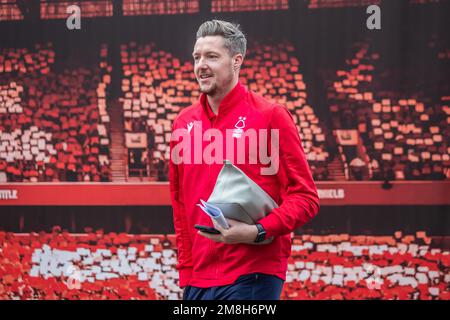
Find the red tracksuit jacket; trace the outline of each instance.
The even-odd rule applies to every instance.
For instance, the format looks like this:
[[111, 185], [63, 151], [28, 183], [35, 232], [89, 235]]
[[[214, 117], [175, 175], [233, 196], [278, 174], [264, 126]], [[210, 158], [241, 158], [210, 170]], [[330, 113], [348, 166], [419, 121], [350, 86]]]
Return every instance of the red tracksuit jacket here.
[[[190, 136], [201, 127], [202, 132], [211, 128], [221, 130], [225, 141], [225, 129], [236, 129], [239, 119], [245, 118], [243, 131], [249, 128], [279, 129], [279, 171], [272, 175], [260, 175], [261, 164], [238, 164], [236, 153], [234, 158], [229, 160], [243, 171], [275, 200], [280, 206], [258, 222], [265, 228], [268, 237], [274, 236], [272, 243], [265, 245], [233, 244], [218, 243], [197, 234], [194, 224], [213, 226], [211, 220], [197, 205], [200, 199], [207, 200], [210, 196], [223, 163], [203, 164], [176, 164], [171, 160], [169, 165], [170, 171], [170, 188], [178, 253], [178, 268], [181, 288], [188, 285], [204, 288], [231, 284], [241, 275], [257, 272], [274, 275], [285, 280], [287, 268], [287, 261], [291, 251], [291, 232], [313, 218], [319, 212], [319, 204], [317, 192], [301, 143], [298, 132], [288, 108], [270, 102], [252, 92], [247, 91], [239, 82], [234, 89], [224, 98], [219, 107], [217, 117], [207, 104], [206, 94], [202, 94], [198, 102], [182, 110], [173, 123], [173, 130], [181, 128], [188, 129]], [[183, 139], [175, 140], [172, 133], [171, 151]], [[211, 142], [203, 141], [203, 150]], [[242, 120], [238, 127], [243, 125]]]

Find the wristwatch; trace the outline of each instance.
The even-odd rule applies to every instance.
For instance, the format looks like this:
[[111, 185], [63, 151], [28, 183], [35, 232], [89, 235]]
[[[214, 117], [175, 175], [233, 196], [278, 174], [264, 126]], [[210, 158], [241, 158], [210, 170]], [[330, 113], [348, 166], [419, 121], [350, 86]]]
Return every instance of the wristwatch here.
[[256, 226], [258, 230], [258, 233], [256, 239], [255, 238], [254, 242], [257, 243], [264, 241], [266, 238], [266, 232], [264, 228], [261, 224], [257, 223]]

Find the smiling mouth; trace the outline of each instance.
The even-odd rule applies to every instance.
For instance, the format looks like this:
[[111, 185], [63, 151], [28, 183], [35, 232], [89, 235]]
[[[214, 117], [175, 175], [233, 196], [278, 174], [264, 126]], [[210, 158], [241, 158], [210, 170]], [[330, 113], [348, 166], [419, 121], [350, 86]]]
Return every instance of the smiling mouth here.
[[203, 74], [198, 77], [202, 80], [204, 80], [212, 77], [212, 75], [208, 74]]

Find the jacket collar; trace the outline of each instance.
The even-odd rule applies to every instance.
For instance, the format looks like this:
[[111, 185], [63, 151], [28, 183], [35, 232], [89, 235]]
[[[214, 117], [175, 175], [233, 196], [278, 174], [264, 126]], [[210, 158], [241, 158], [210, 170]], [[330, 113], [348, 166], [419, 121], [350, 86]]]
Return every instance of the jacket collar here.
[[[226, 95], [219, 105], [218, 114], [225, 114], [231, 109], [237, 105], [239, 101], [241, 101], [247, 92], [246, 88], [239, 82], [238, 82], [234, 88]], [[200, 97], [200, 103], [202, 106], [205, 113], [209, 120], [210, 120], [217, 116], [211, 109], [207, 100], [207, 95], [203, 92]]]

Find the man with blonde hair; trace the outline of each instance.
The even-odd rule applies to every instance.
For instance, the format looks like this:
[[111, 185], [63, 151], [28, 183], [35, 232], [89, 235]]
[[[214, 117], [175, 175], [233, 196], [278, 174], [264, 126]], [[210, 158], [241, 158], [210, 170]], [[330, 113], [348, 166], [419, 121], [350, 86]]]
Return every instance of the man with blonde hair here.
[[[239, 81], [239, 73], [246, 53], [247, 41], [239, 26], [225, 21], [213, 20], [204, 23], [199, 27], [193, 52], [194, 72], [202, 93], [199, 101], [181, 111], [173, 124], [169, 178], [178, 251], [178, 265], [180, 287], [185, 287], [184, 300], [237, 299], [279, 299], [286, 276], [287, 262], [291, 248], [291, 233], [314, 217], [319, 210], [318, 194], [301, 143], [300, 137], [291, 115], [286, 107], [270, 102], [245, 88]], [[230, 229], [225, 229], [214, 223], [219, 235], [195, 230], [194, 224], [213, 226], [213, 222], [197, 205], [201, 199], [206, 200], [210, 196], [225, 158], [236, 165], [280, 205], [254, 225], [228, 219]], [[279, 153], [275, 153], [273, 144], [270, 153], [279, 156], [270, 160], [280, 165], [273, 174], [260, 174], [267, 163], [238, 163], [236, 152], [232, 158], [221, 157], [217, 153], [213, 156], [220, 158], [218, 162], [207, 161], [199, 163], [195, 162], [199, 155], [195, 153], [197, 141], [195, 135], [199, 133], [206, 137], [215, 136], [214, 143], [221, 147], [229, 142], [230, 136], [225, 133], [232, 130], [231, 143], [246, 138], [245, 133], [251, 130], [270, 130], [279, 133]], [[186, 144], [192, 149], [184, 155], [190, 163], [179, 163], [173, 153], [179, 146], [180, 141], [175, 140], [181, 130], [186, 138], [194, 136], [193, 143]], [[246, 145], [246, 160], [251, 153]], [[274, 239], [270, 243], [262, 242], [270, 238]]]

